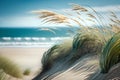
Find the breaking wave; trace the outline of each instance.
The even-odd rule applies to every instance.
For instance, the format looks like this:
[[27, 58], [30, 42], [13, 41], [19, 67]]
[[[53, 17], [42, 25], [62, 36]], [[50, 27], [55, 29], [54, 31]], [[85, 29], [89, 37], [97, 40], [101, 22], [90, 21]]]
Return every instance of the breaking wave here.
[[10, 47], [10, 46], [13, 47], [13, 46], [16, 47], [50, 47], [54, 45], [56, 43], [60, 42], [65, 39], [69, 39], [71, 37], [53, 37], [49, 38], [43, 37], [4, 37], [0, 38], [0, 47], [7, 47], [5, 46]]

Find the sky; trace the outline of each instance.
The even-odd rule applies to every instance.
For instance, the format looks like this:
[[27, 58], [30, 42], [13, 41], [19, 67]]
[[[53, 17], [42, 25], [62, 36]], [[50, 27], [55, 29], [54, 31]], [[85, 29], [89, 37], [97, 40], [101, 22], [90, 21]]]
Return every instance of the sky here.
[[[60, 10], [70, 8], [69, 2], [70, 3], [76, 3], [81, 5], [84, 6], [88, 5], [94, 8], [98, 11], [105, 12], [108, 10], [115, 9], [114, 11], [119, 11], [119, 9], [117, 9], [116, 10], [115, 7], [119, 7], [120, 9], [120, 0], [0, 0], [0, 27], [34, 27], [43, 26], [40, 20], [38, 19], [36, 15], [30, 13], [30, 11], [44, 9], [52, 10], [52, 9], [56, 10]], [[43, 25], [46, 26], [48, 25]]]

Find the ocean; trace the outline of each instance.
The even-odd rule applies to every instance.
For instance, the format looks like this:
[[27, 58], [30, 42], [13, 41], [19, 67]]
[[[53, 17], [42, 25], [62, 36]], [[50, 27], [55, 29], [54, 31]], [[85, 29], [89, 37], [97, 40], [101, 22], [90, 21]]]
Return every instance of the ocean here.
[[56, 33], [54, 33], [50, 31], [44, 30], [40, 30], [40, 28], [32, 28], [28, 27], [30, 28], [16, 27], [18, 28], [14, 27], [16, 28], [12, 27], [1, 27], [0, 30], [0, 47], [50, 47], [55, 44], [61, 42], [63, 40], [71, 37], [70, 34], [74, 34], [71, 32], [75, 32], [72, 30], [76, 30], [74, 28], [64, 27], [50, 28]]

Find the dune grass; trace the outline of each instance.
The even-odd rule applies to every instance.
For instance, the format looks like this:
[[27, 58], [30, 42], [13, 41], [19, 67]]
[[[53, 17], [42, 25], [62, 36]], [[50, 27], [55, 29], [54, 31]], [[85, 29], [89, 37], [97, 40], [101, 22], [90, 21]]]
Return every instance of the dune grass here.
[[[102, 39], [101, 40], [100, 35], [96, 33], [90, 32], [80, 32], [74, 36], [73, 43], [73, 49], [77, 49], [75, 50], [82, 48], [82, 47], [84, 44], [84, 43], [88, 41], [89, 42], [89, 41], [93, 41], [95, 43], [93, 45], [97, 45], [99, 43], [103, 44], [101, 43], [103, 42]], [[88, 45], [91, 45], [92, 47], [92, 44], [88, 43]]]
[[91, 32], [94, 30], [90, 30], [92, 31], [86, 32], [87, 31], [77, 33], [74, 37], [73, 41], [72, 45], [73, 44], [72, 46], [73, 50], [73, 57], [74, 59], [72, 60], [76, 60], [83, 56], [87, 54], [99, 54], [101, 51], [104, 44], [104, 42], [102, 38], [100, 38], [100, 35], [94, 32]]
[[46, 69], [51, 67], [51, 66], [54, 62], [55, 61], [57, 60], [55, 59], [59, 59], [64, 57], [68, 55], [72, 48], [72, 40], [66, 40], [68, 41], [64, 41], [63, 43], [56, 45], [55, 45], [43, 54], [42, 61], [43, 68], [47, 67], [46, 68]]
[[118, 33], [116, 33], [106, 44], [106, 46], [105, 46], [101, 55], [100, 62], [101, 72], [103, 73], [107, 73], [111, 67], [119, 62], [120, 62], [120, 32]]
[[22, 73], [27, 76], [30, 75], [31, 71], [30, 69], [24, 69], [26, 70]]
[[1, 68], [0, 70], [0, 80], [6, 80], [7, 79], [6, 74]]
[[[38, 14], [40, 19], [45, 23], [51, 23], [60, 24], [64, 24], [65, 26], [74, 27], [75, 24], [77, 28], [78, 27], [79, 27], [77, 31], [73, 33], [76, 33], [73, 39], [74, 40], [69, 42], [68, 44], [69, 40], [65, 43], [55, 45], [43, 54], [42, 61], [43, 69], [47, 71], [51, 68], [55, 61], [56, 61], [59, 59], [64, 59], [66, 55], [67, 56], [71, 56], [70, 63], [72, 59], [74, 60], [73, 63], [74, 61], [80, 59], [82, 55], [83, 56], [87, 54], [93, 54], [93, 53], [101, 55], [100, 58], [100, 64], [101, 72], [103, 73], [107, 73], [112, 66], [118, 63], [119, 63], [120, 59], [120, 20], [118, 16], [113, 12], [111, 12], [111, 17], [108, 21], [110, 20], [110, 23], [104, 23], [102, 19], [106, 20], [105, 19], [105, 18], [95, 10], [93, 8], [89, 7], [85, 7], [81, 6], [78, 4], [71, 3], [72, 8], [68, 10], [65, 10], [65, 13], [60, 14], [56, 12], [52, 11], [45, 10], [35, 11], [32, 13], [36, 13]], [[92, 23], [97, 26], [91, 26], [90, 26], [85, 22], [89, 22]], [[83, 16], [86, 16], [86, 18], [81, 17]], [[98, 26], [96, 25], [100, 25]], [[38, 78], [37, 80], [39, 80]]]
[[23, 77], [22, 72], [22, 71], [19, 66], [12, 61], [5, 57], [1, 56], [0, 57], [0, 70], [2, 70], [4, 72], [1, 74], [6, 73], [8, 75], [9, 75], [16, 78], [22, 78]]

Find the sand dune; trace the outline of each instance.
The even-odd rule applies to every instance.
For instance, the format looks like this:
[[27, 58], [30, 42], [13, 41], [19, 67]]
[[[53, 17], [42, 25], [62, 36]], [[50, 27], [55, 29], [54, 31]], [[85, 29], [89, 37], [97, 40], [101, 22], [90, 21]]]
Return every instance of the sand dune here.
[[[30, 76], [25, 76], [23, 80], [28, 80], [32, 79], [35, 75], [36, 74], [38, 74], [36, 72], [40, 71], [41, 65], [41, 60], [43, 53], [48, 49], [46, 48], [33, 47], [29, 48], [31, 47], [27, 48], [29, 47], [24, 48], [26, 47], [23, 48], [19, 47], [3, 47], [5, 48], [0, 48], [0, 55], [6, 56], [7, 57], [13, 61], [20, 66], [23, 70], [28, 69], [32, 70], [31, 71], [31, 72]], [[12, 80], [15, 78], [11, 78]]]

